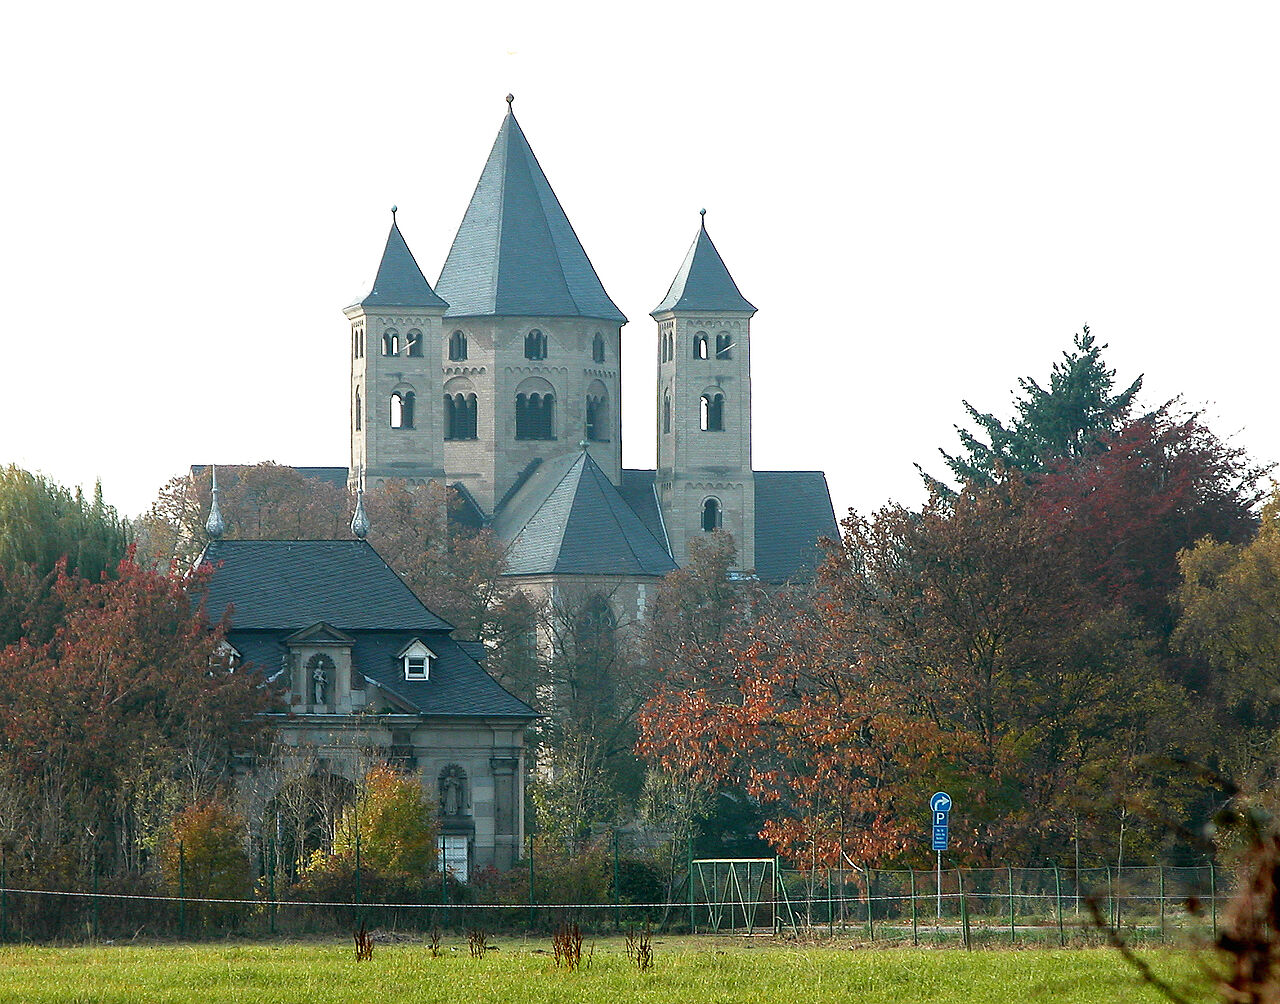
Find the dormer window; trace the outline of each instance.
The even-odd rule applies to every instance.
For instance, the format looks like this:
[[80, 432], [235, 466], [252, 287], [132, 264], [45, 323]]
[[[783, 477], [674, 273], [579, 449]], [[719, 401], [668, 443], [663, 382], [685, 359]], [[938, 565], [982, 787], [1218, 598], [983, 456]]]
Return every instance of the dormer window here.
[[405, 680], [429, 680], [433, 662], [438, 657], [417, 638], [401, 652], [400, 657]]

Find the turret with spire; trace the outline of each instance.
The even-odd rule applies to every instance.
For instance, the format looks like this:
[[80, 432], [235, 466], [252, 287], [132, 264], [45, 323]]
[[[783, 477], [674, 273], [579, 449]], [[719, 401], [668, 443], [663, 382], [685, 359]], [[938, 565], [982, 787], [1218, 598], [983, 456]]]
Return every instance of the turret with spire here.
[[377, 482], [392, 477], [418, 484], [444, 477], [444, 453], [439, 368], [442, 352], [442, 319], [448, 304], [431, 288], [398, 227], [397, 208], [393, 205], [391, 226], [371, 291], [344, 311], [351, 324], [350, 441], [350, 471], [365, 470]]
[[707, 231], [704, 208], [699, 229], [667, 293], [652, 314], [658, 325], [657, 440], [657, 491], [674, 559], [684, 565], [690, 539], [718, 528], [731, 532], [736, 542], [740, 569], [754, 568], [755, 502], [751, 447], [750, 323], [756, 308], [743, 297]]

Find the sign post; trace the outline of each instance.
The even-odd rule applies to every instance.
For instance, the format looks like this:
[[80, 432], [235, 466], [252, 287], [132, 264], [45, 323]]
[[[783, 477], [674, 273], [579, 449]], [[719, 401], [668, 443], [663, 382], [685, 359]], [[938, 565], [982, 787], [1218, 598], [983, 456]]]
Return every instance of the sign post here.
[[941, 918], [942, 885], [941, 870], [941, 852], [948, 849], [949, 835], [949, 815], [952, 805], [951, 797], [945, 792], [937, 792], [931, 798], [929, 803], [931, 816], [932, 838], [932, 849], [936, 851], [937, 869], [937, 919]]

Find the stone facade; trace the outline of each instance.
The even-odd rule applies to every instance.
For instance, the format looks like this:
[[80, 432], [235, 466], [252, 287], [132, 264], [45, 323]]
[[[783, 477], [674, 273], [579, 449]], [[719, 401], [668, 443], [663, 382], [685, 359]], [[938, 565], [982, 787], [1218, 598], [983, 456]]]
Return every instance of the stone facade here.
[[686, 561], [689, 541], [717, 526], [731, 533], [738, 548], [738, 568], [754, 569], [755, 509], [751, 446], [750, 313], [707, 315], [668, 310], [654, 314], [658, 325], [657, 438], [658, 458], [655, 483], [673, 559], [682, 564]]

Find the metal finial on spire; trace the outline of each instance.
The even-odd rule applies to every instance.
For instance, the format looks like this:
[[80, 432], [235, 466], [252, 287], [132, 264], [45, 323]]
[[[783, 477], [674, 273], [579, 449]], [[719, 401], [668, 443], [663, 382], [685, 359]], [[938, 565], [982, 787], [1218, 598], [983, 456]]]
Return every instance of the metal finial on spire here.
[[212, 494], [210, 512], [205, 526], [208, 536], [212, 539], [220, 539], [225, 531], [225, 523], [220, 512], [216, 471], [216, 465], [211, 465], [212, 483]]
[[395, 222], [396, 214], [398, 210], [398, 206], [394, 204], [391, 208], [391, 212], [393, 216], [393, 223]]
[[700, 211], [701, 222], [701, 226], [705, 229], [705, 218], [707, 210], [703, 207]]
[[370, 523], [365, 511], [363, 503], [364, 485], [363, 471], [361, 469], [357, 479], [357, 497], [355, 511], [351, 523], [351, 530], [354, 536], [360, 539], [365, 539], [370, 529]]
[[584, 439], [579, 442], [579, 447], [582, 452], [587, 452], [589, 445], [588, 440]]
[[505, 99], [509, 107], [509, 113], [513, 113], [513, 109], [512, 107], [514, 99], [514, 95], [510, 92]]

